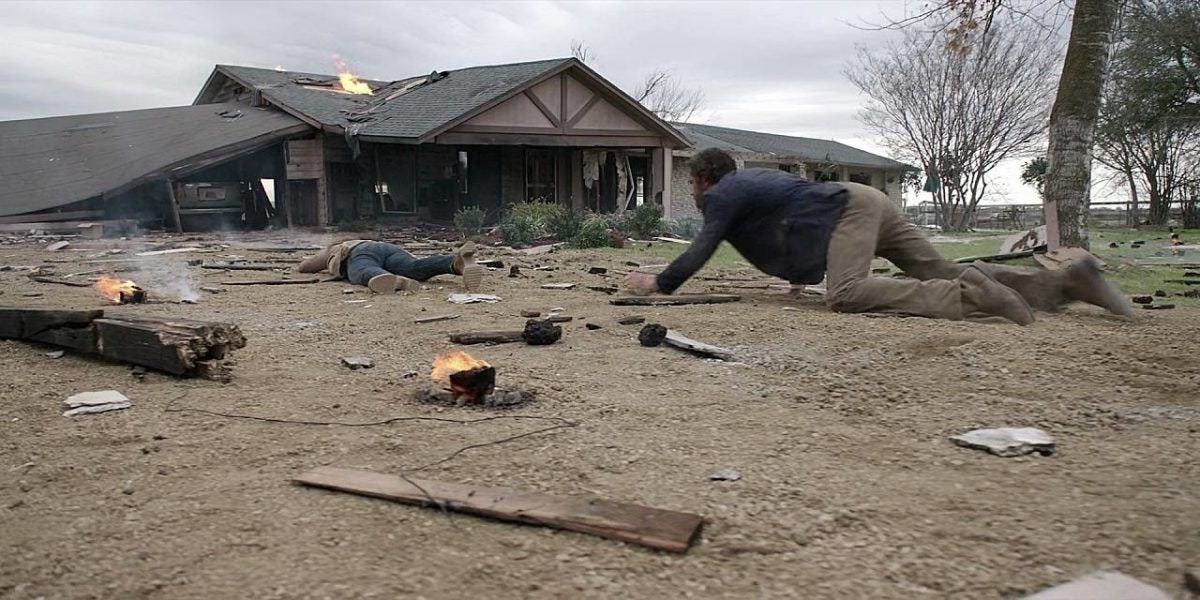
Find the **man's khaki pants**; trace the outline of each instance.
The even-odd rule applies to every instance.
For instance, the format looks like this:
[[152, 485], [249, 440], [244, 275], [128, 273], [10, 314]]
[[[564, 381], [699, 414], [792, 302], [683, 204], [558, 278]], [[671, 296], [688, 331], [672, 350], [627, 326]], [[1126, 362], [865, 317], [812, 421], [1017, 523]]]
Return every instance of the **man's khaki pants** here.
[[[885, 194], [869, 186], [853, 183], [843, 183], [849, 193], [846, 207], [832, 234], [827, 253], [827, 303], [833, 311], [893, 313], [958, 320], [968, 317], [974, 307], [963, 296], [971, 297], [971, 284], [957, 279], [970, 265], [949, 262], [942, 258], [923, 233], [905, 217]], [[1052, 309], [1062, 300], [1056, 297], [1036, 298], [1047, 282], [1039, 273], [991, 265], [981, 265], [981, 269], [1001, 283], [1015, 289], [1036, 308]], [[913, 279], [870, 277], [871, 262], [876, 256], [888, 259]], [[1047, 290], [1046, 296], [1055, 296]]]

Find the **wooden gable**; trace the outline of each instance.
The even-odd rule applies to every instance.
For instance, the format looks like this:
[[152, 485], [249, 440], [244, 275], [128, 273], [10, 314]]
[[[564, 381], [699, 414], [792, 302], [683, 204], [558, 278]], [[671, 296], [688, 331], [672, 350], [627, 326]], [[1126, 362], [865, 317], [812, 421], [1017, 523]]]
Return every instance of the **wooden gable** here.
[[499, 143], [508, 135], [515, 139], [521, 135], [527, 143], [543, 143], [567, 146], [628, 145], [640, 146], [664, 146], [664, 140], [645, 116], [623, 105], [623, 101], [600, 87], [589, 83], [567, 70], [536, 83], [437, 136], [437, 141], [443, 143]]

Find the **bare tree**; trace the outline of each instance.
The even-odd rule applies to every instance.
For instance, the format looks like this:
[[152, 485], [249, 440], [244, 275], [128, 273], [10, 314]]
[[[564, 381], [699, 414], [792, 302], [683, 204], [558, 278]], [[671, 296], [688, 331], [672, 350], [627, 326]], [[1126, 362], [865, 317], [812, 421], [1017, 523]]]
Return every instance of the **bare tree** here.
[[[1050, 246], [1062, 245], [1088, 247], [1087, 222], [1091, 175], [1092, 148], [1099, 111], [1101, 94], [1120, 0], [1075, 0], [1069, 40], [1049, 124], [1048, 167], [1045, 179], [1045, 208]], [[1024, 19], [1035, 23], [1040, 9], [1070, 5], [1070, 0], [935, 0], [924, 11], [912, 16], [888, 22], [886, 28], [904, 28], [928, 22], [943, 23], [936, 29], [949, 34], [948, 46], [959, 51], [986, 37], [1000, 17], [1035, 17]]]
[[897, 155], [920, 164], [927, 175], [927, 190], [932, 192], [940, 226], [947, 230], [965, 230], [988, 187], [987, 175], [1003, 160], [1033, 151], [1044, 129], [1054, 82], [1051, 73], [1058, 54], [1047, 36], [1029, 27], [1012, 24], [994, 27], [989, 35], [964, 50], [948, 47], [936, 32], [905, 29], [903, 39], [875, 53], [861, 48], [858, 57], [846, 68], [846, 76], [869, 98], [858, 118], [883, 138], [884, 143]]
[[665, 120], [679, 122], [688, 122], [703, 105], [704, 101], [703, 91], [697, 87], [686, 87], [670, 71], [663, 69], [655, 69], [646, 75], [640, 84], [631, 95], [639, 102]]
[[[643, 77], [640, 83], [630, 94], [633, 98], [666, 121], [687, 122], [704, 106], [704, 92], [698, 87], [685, 86], [669, 69], [658, 68], [651, 71]], [[585, 42], [573, 40], [571, 44], [571, 55], [585, 64], [597, 61], [597, 55]]]

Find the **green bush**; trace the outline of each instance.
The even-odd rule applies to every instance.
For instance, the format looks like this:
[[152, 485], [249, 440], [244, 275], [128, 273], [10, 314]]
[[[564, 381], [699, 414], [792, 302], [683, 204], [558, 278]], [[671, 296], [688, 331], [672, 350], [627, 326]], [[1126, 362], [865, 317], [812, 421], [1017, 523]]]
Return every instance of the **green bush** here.
[[509, 214], [499, 223], [499, 229], [503, 242], [508, 246], [525, 245], [531, 244], [537, 235], [536, 228], [534, 223], [528, 215], [518, 214]]
[[569, 245], [576, 248], [600, 248], [610, 246], [609, 227], [609, 221], [601, 216], [593, 214], [587, 214], [581, 217], [579, 227], [575, 234], [568, 241]]
[[531, 224], [535, 232], [535, 237], [539, 237], [550, 233], [550, 223], [562, 219], [564, 213], [568, 212], [566, 208], [558, 203], [535, 201], [513, 204], [509, 209], [509, 215], [516, 218], [525, 220]]
[[482, 208], [476, 207], [465, 207], [460, 209], [454, 214], [453, 221], [457, 230], [465, 236], [477, 234], [481, 231], [484, 225], [486, 217], [486, 213]]
[[548, 234], [553, 236], [559, 241], [569, 241], [578, 233], [583, 224], [584, 218], [583, 214], [575, 211], [568, 210], [564, 208], [553, 215], [550, 215], [545, 225]]
[[702, 221], [695, 218], [683, 218], [685, 219], [675, 220], [670, 222], [669, 230], [671, 231], [672, 236], [684, 239], [693, 239], [699, 232], [702, 225]]
[[645, 239], [661, 234], [663, 228], [663, 211], [660, 206], [653, 204], [645, 204], [626, 213], [621, 229], [636, 238]]

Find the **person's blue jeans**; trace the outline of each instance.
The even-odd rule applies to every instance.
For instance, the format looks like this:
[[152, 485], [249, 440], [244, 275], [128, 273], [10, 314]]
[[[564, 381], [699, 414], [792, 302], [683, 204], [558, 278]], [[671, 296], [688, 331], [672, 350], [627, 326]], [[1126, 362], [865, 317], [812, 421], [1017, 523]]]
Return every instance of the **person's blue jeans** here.
[[352, 283], [358, 285], [366, 285], [370, 279], [380, 274], [389, 273], [406, 277], [419, 281], [424, 281], [435, 276], [445, 274], [455, 274], [452, 266], [453, 257], [449, 255], [442, 255], [418, 259], [398, 246], [382, 242], [365, 242], [353, 247], [347, 260], [347, 279]]

